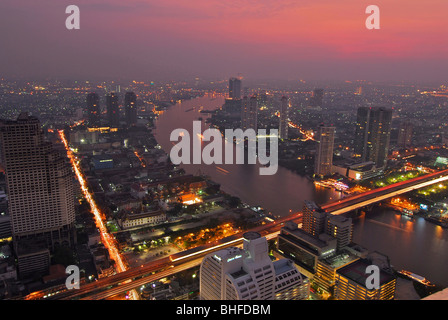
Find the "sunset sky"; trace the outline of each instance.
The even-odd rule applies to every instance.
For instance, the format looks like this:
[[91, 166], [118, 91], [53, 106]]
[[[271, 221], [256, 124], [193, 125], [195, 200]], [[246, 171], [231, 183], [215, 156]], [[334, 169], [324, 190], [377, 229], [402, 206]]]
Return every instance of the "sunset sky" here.
[[[448, 74], [448, 0], [379, 0], [372, 1], [356, 0], [119, 0], [51, 0], [1, 0], [0, 5], [0, 76], [51, 77], [94, 79], [115, 78], [150, 80], [192, 78], [224, 78], [240, 74], [249, 78], [367, 80], [403, 80], [446, 81]], [[368, 30], [365, 26], [367, 5], [375, 4], [380, 8], [381, 30]], [[67, 30], [65, 8], [73, 3], [80, 8], [80, 30]]]

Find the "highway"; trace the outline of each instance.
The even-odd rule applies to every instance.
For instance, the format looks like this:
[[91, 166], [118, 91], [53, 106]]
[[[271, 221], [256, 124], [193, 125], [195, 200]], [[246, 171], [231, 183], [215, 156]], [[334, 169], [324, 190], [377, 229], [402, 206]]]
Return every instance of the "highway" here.
[[394, 184], [355, 195], [320, 206], [324, 211], [335, 215], [339, 215], [354, 210], [358, 209], [371, 204], [377, 203], [386, 199], [434, 184], [444, 182], [448, 180], [448, 170], [441, 171], [422, 176]]
[[[448, 170], [444, 170], [405, 181], [352, 196], [320, 206], [327, 212], [338, 215], [349, 212], [371, 204], [379, 202], [391, 197], [434, 184], [446, 181], [448, 180]], [[213, 250], [221, 249], [223, 246], [218, 247], [210, 247], [202, 252], [195, 252], [191, 254], [187, 254], [181, 253], [180, 257], [169, 262], [179, 263], [181, 259], [186, 259], [185, 263], [174, 266], [162, 272], [134, 281], [119, 286], [110, 291], [106, 291], [100, 294], [84, 298], [89, 299], [97, 297], [103, 299], [138, 286], [174, 274], [180, 270], [185, 270], [198, 265], [204, 256]], [[269, 239], [276, 237], [284, 223], [288, 221], [294, 220], [299, 223], [301, 220], [301, 213], [295, 213], [288, 216], [284, 217], [264, 226], [253, 229]], [[241, 234], [237, 235], [238, 242], [233, 238], [232, 243], [225, 239], [221, 240], [223, 244], [228, 243], [234, 246], [241, 245], [242, 241]], [[193, 261], [187, 260], [191, 257], [195, 257]]]
[[[185, 270], [198, 265], [204, 256], [211, 252], [232, 246], [241, 246], [245, 231], [240, 233], [227, 237], [209, 244], [174, 254], [170, 256], [149, 262], [137, 268], [132, 268], [94, 282], [81, 285], [79, 289], [73, 290], [66, 290], [50, 296], [44, 299], [51, 300], [62, 300], [83, 299], [94, 300], [94, 297], [100, 297], [104, 299], [135, 288], [147, 283], [157, 280], [176, 273], [180, 270]], [[269, 240], [277, 236], [285, 222], [293, 220], [299, 224], [301, 221], [301, 213], [295, 213], [285, 217], [281, 218], [267, 224], [251, 229], [251, 231], [259, 232]], [[28, 299], [42, 299], [42, 294], [32, 293]]]
[[[158, 260], [146, 263], [140, 267], [123, 270], [117, 274], [94, 282], [83, 285], [77, 290], [67, 290], [47, 298], [52, 300], [67, 299], [86, 299], [90, 300], [103, 299], [134, 289], [144, 284], [172, 275], [176, 273], [199, 265], [205, 255], [211, 252], [230, 246], [241, 246], [243, 232], [223, 239], [214, 243], [178, 253]], [[332, 214], [342, 214], [389, 198], [401, 194], [437, 183], [448, 181], [448, 170], [441, 171], [373, 190], [323, 205], [321, 208], [325, 211]], [[299, 212], [278, 219], [270, 223], [255, 228], [250, 231], [257, 231], [269, 239], [276, 237], [285, 222], [293, 220], [297, 223], [301, 223], [301, 213]], [[41, 299], [42, 295], [32, 293], [28, 299]]]

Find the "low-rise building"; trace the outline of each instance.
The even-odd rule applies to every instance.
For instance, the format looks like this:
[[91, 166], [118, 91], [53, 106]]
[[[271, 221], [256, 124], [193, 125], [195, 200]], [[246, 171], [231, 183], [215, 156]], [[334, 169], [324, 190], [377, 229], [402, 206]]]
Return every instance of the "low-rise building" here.
[[165, 212], [161, 210], [157, 210], [153, 211], [150, 211], [138, 213], [126, 213], [120, 220], [119, 218], [119, 223], [122, 229], [127, 229], [141, 226], [157, 224], [162, 223], [166, 221], [167, 217]]

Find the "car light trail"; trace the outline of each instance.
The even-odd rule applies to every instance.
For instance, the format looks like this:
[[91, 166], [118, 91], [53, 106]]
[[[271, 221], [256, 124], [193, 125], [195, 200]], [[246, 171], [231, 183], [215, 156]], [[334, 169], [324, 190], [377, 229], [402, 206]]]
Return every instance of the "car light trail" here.
[[[92, 195], [88, 189], [87, 182], [79, 166], [79, 162], [71, 150], [69, 146], [63, 130], [58, 130], [59, 134], [62, 141], [66, 149], [68, 158], [70, 159], [70, 162], [75, 173], [83, 194], [90, 206], [91, 210], [94, 215], [95, 220], [97, 228], [99, 229], [102, 241], [109, 253], [110, 257], [114, 260], [116, 264], [116, 268], [117, 272], [122, 272], [127, 270], [127, 267], [116, 245], [116, 242], [114, 238], [108, 231], [103, 221], [101, 212], [94, 200]], [[136, 300], [136, 294], [132, 292], [132, 297]]]
[[146, 167], [146, 164], [143, 158], [144, 157], [141, 157], [137, 151], [134, 151], [135, 156], [139, 159], [140, 162], [142, 167]]

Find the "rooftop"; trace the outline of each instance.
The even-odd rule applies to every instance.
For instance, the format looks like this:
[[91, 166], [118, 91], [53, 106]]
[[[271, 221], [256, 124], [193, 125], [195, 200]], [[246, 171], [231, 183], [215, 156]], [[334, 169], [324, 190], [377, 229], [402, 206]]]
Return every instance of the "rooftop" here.
[[[352, 263], [337, 270], [337, 273], [359, 284], [365, 288], [367, 278], [371, 275], [366, 272], [367, 267], [372, 264], [368, 260], [364, 259], [360, 259]], [[380, 285], [382, 285], [396, 279], [396, 276], [390, 273], [380, 269]]]

